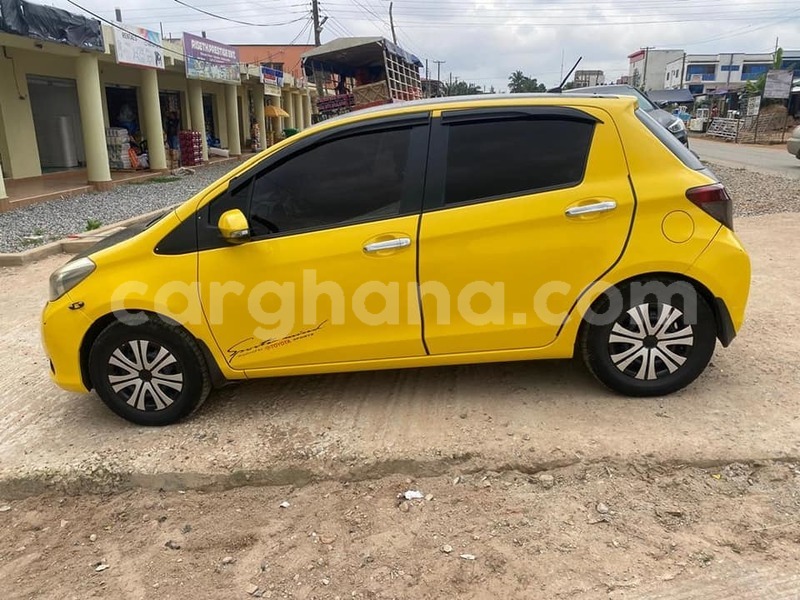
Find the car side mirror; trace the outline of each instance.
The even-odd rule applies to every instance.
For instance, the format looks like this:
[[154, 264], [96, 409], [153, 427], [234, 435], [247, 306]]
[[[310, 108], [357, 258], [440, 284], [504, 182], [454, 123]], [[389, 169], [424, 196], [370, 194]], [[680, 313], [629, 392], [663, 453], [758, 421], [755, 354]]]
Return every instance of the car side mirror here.
[[229, 210], [222, 214], [218, 222], [218, 228], [223, 239], [232, 244], [240, 244], [250, 240], [250, 229], [246, 216], [238, 209]]

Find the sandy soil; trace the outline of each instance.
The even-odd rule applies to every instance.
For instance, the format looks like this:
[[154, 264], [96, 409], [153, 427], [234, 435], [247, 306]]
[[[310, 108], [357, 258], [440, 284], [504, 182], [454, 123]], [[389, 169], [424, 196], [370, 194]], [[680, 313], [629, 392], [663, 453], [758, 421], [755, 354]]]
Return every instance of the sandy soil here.
[[[414, 480], [395, 477], [353, 484], [327, 483], [299, 488], [241, 488], [226, 492], [130, 492], [115, 496], [45, 497], [13, 502], [0, 515], [0, 588], [5, 599], [50, 598], [66, 599], [105, 598], [147, 599], [224, 598], [508, 598], [789, 599], [800, 595], [800, 514], [798, 510], [798, 472], [792, 464], [734, 464], [711, 469], [671, 468], [645, 463], [610, 463], [573, 467], [530, 475], [512, 471]], [[405, 501], [396, 499], [405, 490], [420, 490], [428, 499]]]

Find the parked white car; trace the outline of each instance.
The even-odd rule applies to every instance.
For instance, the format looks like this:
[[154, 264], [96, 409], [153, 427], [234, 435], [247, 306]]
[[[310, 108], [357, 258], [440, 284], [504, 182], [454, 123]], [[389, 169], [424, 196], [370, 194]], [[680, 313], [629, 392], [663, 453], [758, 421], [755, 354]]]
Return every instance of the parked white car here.
[[800, 160], [800, 125], [794, 129], [791, 137], [788, 142], [787, 147], [788, 152], [794, 155]]

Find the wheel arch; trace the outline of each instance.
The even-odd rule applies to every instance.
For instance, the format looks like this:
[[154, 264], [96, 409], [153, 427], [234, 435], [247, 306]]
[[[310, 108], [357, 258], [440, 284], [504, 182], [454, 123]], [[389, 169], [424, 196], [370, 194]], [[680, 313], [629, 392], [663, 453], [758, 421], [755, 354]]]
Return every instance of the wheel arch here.
[[[218, 388], [225, 384], [227, 380], [222, 372], [205, 342], [197, 337], [175, 320], [154, 311], [142, 310], [127, 311], [128, 316], [145, 315], [152, 320], [158, 319], [170, 326], [182, 329], [187, 332], [198, 345], [202, 353], [211, 378], [213, 387]], [[80, 346], [80, 370], [83, 383], [88, 390], [92, 390], [94, 386], [91, 381], [89, 366], [89, 357], [92, 346], [102, 331], [116, 321], [125, 322], [113, 313], [108, 313], [95, 320], [86, 332]]]
[[708, 287], [698, 280], [683, 274], [665, 271], [656, 271], [648, 273], [635, 275], [610, 285], [597, 292], [593, 300], [579, 316], [580, 322], [574, 342], [574, 348], [577, 348], [588, 324], [585, 318], [586, 313], [597, 306], [602, 299], [606, 291], [613, 288], [620, 288], [637, 281], [648, 280], [668, 280], [673, 282], [680, 281], [685, 282], [692, 286], [708, 304], [714, 314], [716, 335], [724, 347], [729, 346], [735, 336], [731, 317], [724, 300], [715, 296]]

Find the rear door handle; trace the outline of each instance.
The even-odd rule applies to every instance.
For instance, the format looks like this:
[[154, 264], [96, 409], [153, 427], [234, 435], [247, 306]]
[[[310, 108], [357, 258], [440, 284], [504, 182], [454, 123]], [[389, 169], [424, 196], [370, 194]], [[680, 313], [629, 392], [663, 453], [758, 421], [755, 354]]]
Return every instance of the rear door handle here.
[[596, 213], [607, 212], [613, 210], [617, 207], [617, 203], [614, 201], [602, 201], [591, 204], [578, 206], [568, 208], [565, 212], [566, 216], [573, 217]]
[[411, 245], [411, 239], [407, 237], [402, 237], [368, 244], [363, 247], [365, 252], [370, 253], [378, 252], [387, 250], [404, 248]]

